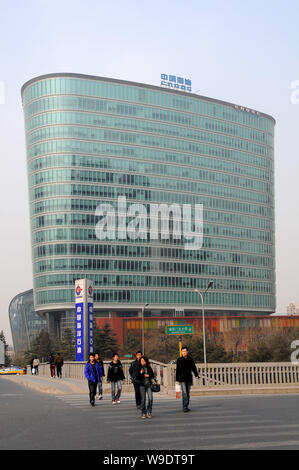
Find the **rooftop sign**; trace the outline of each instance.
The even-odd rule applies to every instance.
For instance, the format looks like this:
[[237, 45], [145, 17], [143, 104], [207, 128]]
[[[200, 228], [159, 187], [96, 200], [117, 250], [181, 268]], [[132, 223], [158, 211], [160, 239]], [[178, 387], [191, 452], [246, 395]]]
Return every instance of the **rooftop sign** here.
[[191, 84], [191, 80], [181, 77], [173, 75], [162, 73], [161, 74], [161, 86], [170, 88], [179, 89], [177, 90], [192, 92]]

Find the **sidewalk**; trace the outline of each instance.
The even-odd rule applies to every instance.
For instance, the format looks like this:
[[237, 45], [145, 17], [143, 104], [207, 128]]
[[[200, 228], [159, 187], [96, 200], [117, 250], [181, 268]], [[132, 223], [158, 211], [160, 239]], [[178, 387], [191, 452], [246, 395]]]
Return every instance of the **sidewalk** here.
[[[53, 378], [40, 375], [37, 376], [29, 374], [22, 376], [1, 376], [0, 380], [9, 380], [26, 387], [33, 389], [37, 391], [56, 395], [81, 394], [87, 395], [88, 391], [87, 381], [78, 379], [68, 378]], [[288, 394], [299, 394], [299, 385], [287, 385], [249, 386], [244, 386], [200, 387], [193, 386], [191, 389], [191, 395], [196, 396], [208, 396], [231, 395]], [[167, 391], [161, 391], [160, 395], [176, 396], [174, 386]], [[123, 392], [134, 394], [133, 384], [128, 385], [123, 385]], [[110, 394], [110, 384], [104, 383], [103, 388], [105, 393]]]
[[[27, 374], [18, 376], [14, 375], [4, 375], [0, 377], [0, 380], [9, 380], [26, 387], [37, 391], [56, 395], [79, 394], [88, 394], [88, 385], [86, 380], [75, 379], [71, 378], [53, 378], [40, 375], [36, 376], [36, 375]], [[104, 383], [103, 386], [103, 392], [111, 394], [111, 389], [110, 384]], [[133, 385], [123, 385], [123, 392], [133, 392]]]
[[20, 376], [12, 375], [1, 376], [0, 380], [9, 380], [26, 387], [36, 390], [40, 392], [48, 393], [57, 395], [72, 394], [86, 394], [88, 390], [87, 382], [85, 380], [81, 380], [69, 378], [52, 378], [50, 377], [30, 375], [21, 375]]

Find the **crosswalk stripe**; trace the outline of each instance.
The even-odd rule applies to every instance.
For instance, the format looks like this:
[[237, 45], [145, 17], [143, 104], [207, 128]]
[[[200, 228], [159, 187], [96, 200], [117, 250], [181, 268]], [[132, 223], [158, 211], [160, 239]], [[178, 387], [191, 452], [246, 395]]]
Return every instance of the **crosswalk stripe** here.
[[[188, 422], [188, 429], [195, 427], [200, 427], [198, 428], [213, 426], [217, 425], [218, 427], [225, 426], [225, 427], [230, 426], [230, 429], [235, 429], [234, 425], [244, 424], [244, 420], [238, 420], [220, 421], [212, 421]], [[262, 423], [266, 423], [265, 425], [261, 424], [261, 428], [269, 426], [273, 426], [274, 421], [270, 420], [267, 421], [265, 420], [261, 422], [258, 418], [254, 420], [247, 421], [248, 426], [254, 428], [256, 427], [255, 424]], [[160, 423], [156, 424], [154, 423], [155, 415], [150, 425], [150, 428], [158, 428], [159, 430], [162, 428], [167, 428], [167, 430], [162, 432], [166, 432], [170, 428], [169, 423], [167, 424]], [[115, 426], [114, 425], [115, 429], [124, 430], [128, 430], [132, 428], [132, 425], [126, 424], [128, 425]], [[176, 428], [186, 428], [186, 421], [181, 423], [176, 423]]]
[[[203, 446], [198, 447], [199, 450], [221, 450], [223, 449], [232, 450], [259, 449], [264, 449], [276, 447], [283, 449], [286, 447], [295, 447], [299, 450], [299, 440], [292, 440], [284, 441], [278, 440], [280, 441], [266, 441], [250, 442], [230, 444], [222, 444]], [[163, 447], [159, 447], [159, 449], [163, 450]], [[189, 449], [184, 448], [184, 452]]]
[[[288, 428], [290, 427], [295, 428], [299, 428], [299, 425], [288, 425], [274, 424], [273, 423], [266, 425], [242, 426], [235, 427], [233, 426], [230, 427], [230, 431], [241, 431], [256, 430], [265, 429], [265, 430], [269, 429], [270, 431], [274, 428]], [[227, 430], [226, 428], [222, 430], [226, 433], [224, 434], [220, 434], [212, 436], [200, 436], [200, 439], [210, 439], [211, 437], [214, 439], [222, 437], [225, 438], [243, 437], [243, 435], [231, 433], [232, 434], [227, 434]], [[155, 435], [158, 434], [160, 435], [165, 433], [169, 434], [178, 432], [177, 426], [176, 424], [176, 429], [171, 429], [155, 431]], [[133, 436], [136, 435], [140, 435], [140, 431], [136, 432], [129, 431], [125, 434]], [[215, 431], [212, 429], [204, 429], [205, 434], [209, 433], [213, 433]], [[194, 423], [192, 427], [199, 427], [202, 425], [199, 423]], [[244, 433], [244, 438], [251, 434]], [[290, 430], [290, 431], [284, 433], [288, 434], [294, 431]], [[259, 434], [254, 433], [255, 436]], [[266, 432], [261, 435], [267, 434]], [[190, 429], [190, 426], [187, 427]], [[275, 431], [272, 433], [275, 434]]]
[[[207, 440], [224, 439], [224, 440], [229, 439], [247, 439], [251, 437], [260, 437], [258, 436], [265, 437], [265, 433], [268, 436], [272, 436], [293, 435], [295, 431], [290, 429], [289, 431], [276, 432], [276, 431], [270, 432], [272, 431], [266, 432], [261, 433], [259, 432], [239, 434], [241, 433], [233, 433], [206, 435], [197, 437], [199, 445], [201, 441]], [[190, 436], [179, 435], [179, 437], [163, 438], [163, 443], [169, 443], [173, 444], [173, 443], [177, 442], [181, 443], [185, 441], [190, 441]], [[146, 439], [140, 440], [144, 443], [153, 443], [162, 441], [161, 437], [157, 437], [151, 438], [147, 432]], [[155, 431], [155, 435], [157, 434]]]

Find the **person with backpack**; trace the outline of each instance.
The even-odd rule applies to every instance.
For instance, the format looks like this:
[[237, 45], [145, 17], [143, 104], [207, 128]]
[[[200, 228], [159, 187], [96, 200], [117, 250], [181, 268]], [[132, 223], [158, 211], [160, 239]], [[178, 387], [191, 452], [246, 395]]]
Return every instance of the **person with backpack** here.
[[97, 362], [101, 365], [102, 369], [102, 375], [99, 382], [98, 383], [98, 389], [99, 393], [98, 397], [100, 401], [103, 397], [103, 389], [102, 378], [105, 377], [104, 366], [103, 362], [100, 358], [99, 353], [96, 352], [95, 354], [95, 358], [96, 362]]
[[[155, 376], [148, 359], [143, 355], [140, 360], [140, 363], [138, 367], [136, 376], [139, 383], [139, 387], [141, 399], [141, 418], [143, 419], [148, 418], [152, 418], [153, 394], [151, 387], [152, 383], [155, 379]], [[147, 406], [146, 403], [146, 397], [148, 397]]]
[[136, 358], [131, 364], [129, 370], [129, 374], [134, 387], [135, 395], [135, 400], [137, 409], [140, 409], [141, 405], [140, 384], [137, 378], [137, 374], [138, 368], [140, 364], [140, 360], [142, 356], [142, 352], [137, 350], [136, 354]]
[[35, 369], [33, 373], [33, 362], [35, 358], [34, 355], [31, 359], [30, 364], [31, 373], [32, 375], [35, 373]]
[[[120, 399], [122, 388], [122, 381], [126, 379], [125, 378], [122, 365], [119, 359], [119, 355], [116, 352], [113, 356], [113, 360], [110, 363], [108, 369], [107, 378], [107, 382], [111, 382], [111, 386], [112, 404], [120, 403]], [[117, 388], [117, 392], [115, 393], [116, 388]]]
[[63, 358], [60, 353], [59, 351], [55, 357], [54, 362], [56, 369], [57, 377], [62, 378], [62, 367], [64, 363]]
[[85, 366], [84, 373], [85, 376], [88, 381], [89, 393], [89, 397], [91, 406], [95, 406], [95, 398], [97, 390], [97, 386], [100, 381], [101, 381], [103, 373], [103, 370], [101, 364], [95, 360], [95, 354], [90, 352], [89, 357], [89, 361], [87, 362]]

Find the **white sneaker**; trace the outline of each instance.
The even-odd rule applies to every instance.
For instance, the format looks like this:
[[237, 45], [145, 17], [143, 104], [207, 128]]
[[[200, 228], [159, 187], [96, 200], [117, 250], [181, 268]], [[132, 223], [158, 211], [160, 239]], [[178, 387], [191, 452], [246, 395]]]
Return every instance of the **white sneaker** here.
[[112, 404], [115, 405], [116, 403], [115, 399], [114, 401], [113, 399]]
[[99, 395], [98, 398], [100, 400], [103, 398], [102, 395]]

